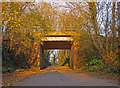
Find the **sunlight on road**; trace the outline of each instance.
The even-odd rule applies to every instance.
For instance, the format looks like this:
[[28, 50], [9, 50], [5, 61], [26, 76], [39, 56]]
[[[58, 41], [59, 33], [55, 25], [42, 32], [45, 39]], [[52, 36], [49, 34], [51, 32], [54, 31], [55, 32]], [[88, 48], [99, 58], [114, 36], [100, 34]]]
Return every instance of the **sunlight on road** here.
[[101, 79], [97, 78], [82, 74], [79, 73], [74, 71], [68, 67], [64, 66], [62, 67], [53, 66], [49, 67], [43, 70], [40, 70], [40, 74], [33, 75], [27, 78], [20, 82], [16, 83], [15, 83], [12, 85], [19, 86], [117, 86], [118, 84], [114, 82], [109, 80]]

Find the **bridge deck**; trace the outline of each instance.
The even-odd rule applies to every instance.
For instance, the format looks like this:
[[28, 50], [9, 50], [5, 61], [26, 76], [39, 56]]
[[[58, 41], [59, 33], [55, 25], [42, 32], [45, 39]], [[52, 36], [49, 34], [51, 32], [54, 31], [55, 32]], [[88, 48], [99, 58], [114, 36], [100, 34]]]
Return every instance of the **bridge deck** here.
[[67, 32], [69, 31], [65, 32], [50, 32], [46, 35], [47, 36], [42, 39], [43, 43], [42, 47], [44, 50], [49, 49], [71, 49], [72, 44], [73, 40], [72, 36], [76, 33], [72, 32]]
[[45, 50], [48, 49], [70, 49], [72, 45], [72, 42], [68, 41], [44, 41], [43, 44], [42, 48]]

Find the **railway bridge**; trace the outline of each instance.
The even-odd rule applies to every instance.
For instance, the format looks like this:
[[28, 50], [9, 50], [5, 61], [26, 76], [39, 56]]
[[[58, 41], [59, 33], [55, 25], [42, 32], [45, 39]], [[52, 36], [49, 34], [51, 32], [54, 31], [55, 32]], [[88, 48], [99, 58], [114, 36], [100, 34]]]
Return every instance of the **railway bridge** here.
[[77, 49], [78, 45], [77, 42], [75, 42], [73, 38], [76, 34], [76, 32], [66, 31], [68, 32], [52, 32], [47, 34], [42, 40], [43, 44], [40, 44], [40, 69], [43, 69], [45, 67], [44, 62], [45, 61], [44, 58], [45, 60], [44, 50], [55, 49], [57, 49], [70, 50], [70, 68], [74, 69], [78, 68], [76, 67], [77, 53]]

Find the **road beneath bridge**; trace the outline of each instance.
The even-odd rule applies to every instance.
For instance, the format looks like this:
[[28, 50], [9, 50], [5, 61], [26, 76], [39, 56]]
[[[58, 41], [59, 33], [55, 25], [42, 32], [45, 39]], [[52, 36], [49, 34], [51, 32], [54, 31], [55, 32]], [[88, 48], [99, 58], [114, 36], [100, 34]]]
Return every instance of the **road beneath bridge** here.
[[39, 74], [33, 75], [25, 79], [20, 82], [12, 84], [15, 86], [118, 86], [118, 83], [110, 80], [103, 79], [92, 77], [88, 75], [83, 74], [76, 72], [71, 69], [67, 67], [49, 67], [47, 68], [43, 70], [42, 69], [43, 73]]

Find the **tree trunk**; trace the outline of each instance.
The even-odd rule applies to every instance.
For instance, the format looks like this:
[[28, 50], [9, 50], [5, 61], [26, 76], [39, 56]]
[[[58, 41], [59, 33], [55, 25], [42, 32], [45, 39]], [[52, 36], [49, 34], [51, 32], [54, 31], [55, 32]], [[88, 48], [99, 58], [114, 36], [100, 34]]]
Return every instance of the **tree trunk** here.
[[97, 13], [96, 6], [96, 2], [88, 2], [89, 6], [89, 8], [91, 15], [91, 20], [93, 24], [94, 32], [95, 30], [95, 35], [99, 34], [97, 21]]
[[118, 22], [119, 20], [118, 27], [118, 43], [119, 53], [118, 53], [120, 56], [120, 2], [117, 3], [118, 16]]
[[114, 50], [116, 46], [115, 47], [116, 43], [115, 45], [116, 41], [116, 34], [115, 21], [115, 2], [113, 2], [112, 15], [112, 29], [113, 39], [112, 38], [113, 42]]

